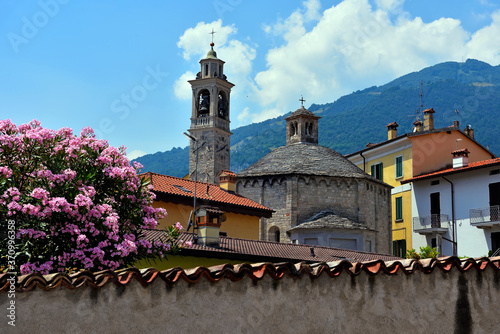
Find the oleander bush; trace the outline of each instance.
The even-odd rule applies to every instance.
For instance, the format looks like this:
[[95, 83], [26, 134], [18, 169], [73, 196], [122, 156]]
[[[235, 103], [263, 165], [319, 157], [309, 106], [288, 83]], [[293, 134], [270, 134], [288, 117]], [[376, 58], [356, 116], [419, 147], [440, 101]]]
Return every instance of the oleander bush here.
[[162, 257], [179, 249], [176, 242], [180, 232], [179, 225], [166, 229], [167, 242], [150, 242], [142, 237], [142, 229], [154, 229], [157, 225], [157, 220], [167, 215], [164, 209], [156, 209], [151, 206], [154, 196], [148, 182], [137, 175], [140, 164], [131, 165], [125, 154], [125, 147], [117, 148], [109, 146], [107, 141], [97, 139], [90, 128], [82, 129], [80, 136], [75, 136], [70, 128], [63, 128], [57, 131], [46, 129], [37, 120], [16, 127], [10, 120], [0, 121], [0, 270], [24, 274], [39, 272], [44, 274], [82, 269], [95, 271], [129, 266], [139, 259]]

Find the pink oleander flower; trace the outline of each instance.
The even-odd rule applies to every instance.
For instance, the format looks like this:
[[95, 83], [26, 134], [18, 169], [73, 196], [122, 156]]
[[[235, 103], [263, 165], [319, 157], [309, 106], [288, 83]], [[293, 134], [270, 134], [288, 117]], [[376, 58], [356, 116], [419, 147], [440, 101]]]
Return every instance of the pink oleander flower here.
[[[23, 244], [23, 258], [19, 257], [18, 270], [25, 274], [35, 272], [63, 272], [72, 268], [95, 270], [114, 269], [133, 264], [136, 259], [163, 256], [178, 248], [176, 241], [181, 225], [177, 225], [177, 232], [170, 231], [166, 242], [152, 242], [140, 238], [143, 228], [157, 228], [158, 220], [166, 216], [165, 209], [155, 209], [151, 205], [155, 197], [151, 186], [136, 174], [142, 166], [137, 163], [131, 164], [125, 155], [126, 147], [112, 148], [107, 141], [97, 139], [90, 128], [83, 129], [78, 137], [70, 128], [63, 128], [57, 131], [46, 129], [36, 120], [18, 127], [9, 120], [0, 121], [0, 193], [0, 221], [15, 220], [17, 241]], [[6, 240], [0, 240], [0, 249], [7, 249]], [[6, 266], [5, 258], [0, 257], [0, 266]], [[0, 232], [5, 232], [6, 224], [0, 224]], [[30, 254], [36, 254], [36, 258], [29, 258]]]
[[42, 188], [35, 188], [31, 193], [31, 197], [38, 199], [47, 199], [49, 195], [50, 195], [48, 191]]
[[9, 167], [5, 166], [0, 166], [0, 174], [2, 175], [6, 178], [8, 178], [12, 176], [12, 171]]
[[184, 229], [181, 223], [179, 222], [178, 222], [173, 226], [176, 226], [174, 227], [180, 231], [182, 231]]

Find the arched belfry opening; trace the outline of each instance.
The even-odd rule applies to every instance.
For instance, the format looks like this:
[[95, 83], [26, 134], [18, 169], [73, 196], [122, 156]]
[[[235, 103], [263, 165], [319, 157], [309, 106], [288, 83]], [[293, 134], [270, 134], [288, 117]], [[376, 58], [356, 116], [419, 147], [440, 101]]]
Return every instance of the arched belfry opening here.
[[206, 89], [204, 89], [199, 92], [197, 102], [197, 108], [198, 112], [197, 113], [197, 117], [202, 117], [209, 116], [210, 110], [210, 92]]
[[229, 104], [228, 102], [227, 95], [224, 91], [219, 91], [218, 98], [218, 108], [217, 113], [219, 118], [228, 119], [229, 112], [228, 108]]
[[194, 140], [191, 140], [190, 145], [189, 175], [195, 175], [195, 171], [198, 165], [198, 181], [219, 184], [219, 173], [223, 170], [230, 170], [230, 126], [230, 94], [233, 84], [228, 81], [224, 71], [224, 61], [218, 58], [212, 41], [206, 57], [200, 60], [200, 71], [196, 74], [196, 78], [189, 81], [192, 88], [192, 103], [191, 126], [188, 131]]
[[[318, 120], [321, 118], [305, 108], [302, 104], [302, 106], [285, 119], [287, 123], [287, 145], [298, 143], [305, 143], [318, 144]], [[306, 101], [301, 98], [302, 103]]]

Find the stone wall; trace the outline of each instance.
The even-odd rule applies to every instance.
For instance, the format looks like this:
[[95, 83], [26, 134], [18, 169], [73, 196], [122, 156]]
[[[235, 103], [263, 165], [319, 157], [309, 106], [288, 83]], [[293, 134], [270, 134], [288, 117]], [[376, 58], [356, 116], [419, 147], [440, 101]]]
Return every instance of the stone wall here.
[[375, 253], [392, 253], [390, 188], [377, 182], [364, 179], [344, 178], [319, 176], [290, 175], [278, 177], [240, 178], [236, 184], [236, 192], [268, 207], [275, 210], [271, 219], [261, 219], [260, 230], [262, 240], [274, 240], [274, 236], [268, 234], [269, 230], [274, 226], [278, 227], [281, 233], [280, 242], [291, 242], [286, 232], [290, 228], [306, 220], [324, 210], [331, 210], [340, 215], [366, 225], [369, 229], [377, 230], [375, 243], [372, 248]]
[[70, 289], [63, 286], [47, 291], [37, 288], [32, 291], [15, 293], [16, 327], [9, 326], [5, 314], [10, 302], [6, 292], [0, 292], [0, 308], [5, 312], [0, 327], [2, 333], [193, 333], [424, 333], [494, 333], [498, 331], [498, 306], [500, 302], [500, 275], [497, 268], [487, 265], [482, 269], [471, 267], [466, 272], [453, 266], [447, 270], [435, 268], [428, 273], [418, 270], [406, 275], [401, 269], [394, 274], [384, 274], [380, 268], [375, 274], [361, 269], [356, 276], [344, 270], [332, 277], [324, 271], [291, 275], [287, 270], [260, 267], [240, 277], [227, 275], [220, 279], [209, 280], [210, 274], [205, 273], [194, 281], [180, 279], [174, 284], [169, 284], [157, 276], [142, 284], [133, 277], [124, 285], [110, 282], [94, 289], [86, 285]]

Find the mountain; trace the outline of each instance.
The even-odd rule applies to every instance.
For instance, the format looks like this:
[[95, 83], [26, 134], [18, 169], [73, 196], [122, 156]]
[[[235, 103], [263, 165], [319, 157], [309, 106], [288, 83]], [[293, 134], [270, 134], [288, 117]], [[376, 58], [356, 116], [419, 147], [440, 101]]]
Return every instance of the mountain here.
[[[313, 104], [308, 109], [322, 117], [319, 122], [319, 143], [343, 154], [350, 153], [364, 148], [368, 142], [376, 143], [386, 140], [387, 136], [385, 125], [394, 121], [399, 124], [398, 133], [410, 132], [421, 103], [420, 94], [421, 88], [423, 94], [422, 101], [424, 109], [432, 107], [436, 112], [434, 116], [436, 128], [451, 126], [454, 120], [459, 120], [461, 129], [470, 124], [475, 132], [475, 139], [485, 146], [489, 145], [490, 149], [496, 154], [500, 153], [499, 121], [500, 117], [500, 66], [493, 66], [477, 60], [469, 59], [465, 63], [451, 62], [441, 63], [403, 76], [381, 86], [375, 86], [343, 96], [334, 102], [321, 105]], [[243, 170], [277, 147], [285, 145], [286, 121], [283, 119], [291, 113], [285, 115], [234, 129], [231, 139], [231, 169], [236, 172]], [[188, 160], [189, 152], [187, 146], [145, 156], [135, 159], [144, 165], [143, 171], [151, 171], [181, 177], [188, 173]]]

